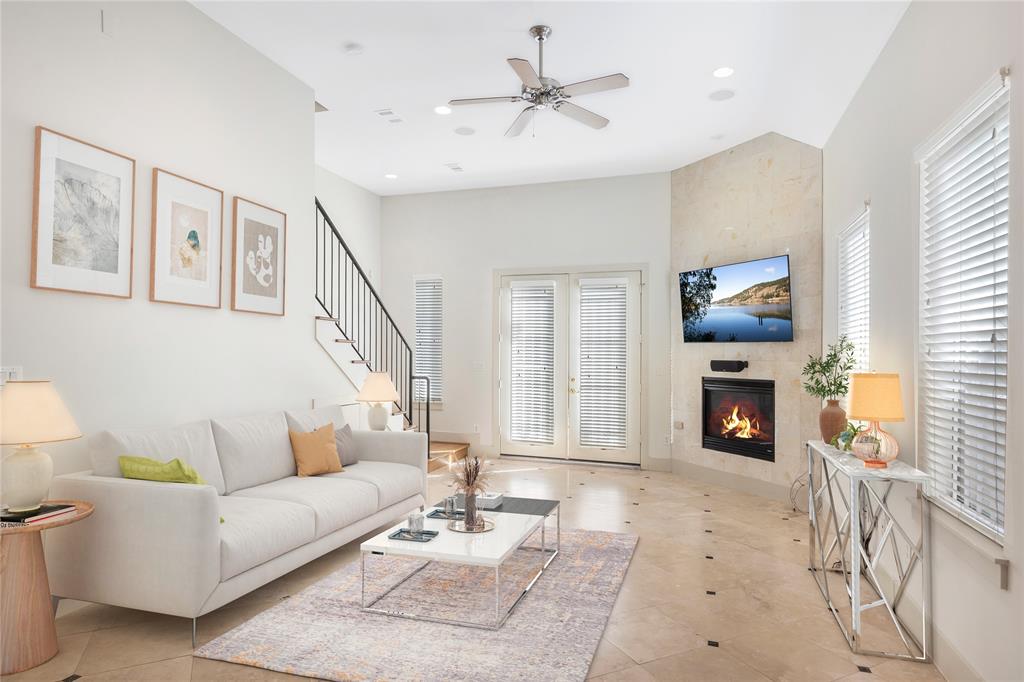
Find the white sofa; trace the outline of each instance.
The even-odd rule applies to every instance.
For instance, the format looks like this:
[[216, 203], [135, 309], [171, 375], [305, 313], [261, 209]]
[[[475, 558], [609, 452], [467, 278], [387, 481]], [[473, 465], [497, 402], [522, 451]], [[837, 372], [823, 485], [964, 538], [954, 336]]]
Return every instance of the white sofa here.
[[[298, 478], [287, 429], [310, 431], [332, 421], [339, 429], [345, 422], [339, 406], [197, 422], [164, 430], [105, 432], [91, 439], [92, 471], [55, 477], [50, 491], [54, 499], [81, 499], [95, 504], [95, 513], [85, 521], [47, 532], [47, 560], [51, 591], [57, 597], [95, 602], [196, 619], [286, 573], [425, 504], [428, 443], [424, 433], [352, 431], [358, 463], [345, 466], [342, 473]], [[117, 457], [127, 454], [165, 460], [178, 457], [195, 467], [208, 485], [151, 482], [121, 478]]]

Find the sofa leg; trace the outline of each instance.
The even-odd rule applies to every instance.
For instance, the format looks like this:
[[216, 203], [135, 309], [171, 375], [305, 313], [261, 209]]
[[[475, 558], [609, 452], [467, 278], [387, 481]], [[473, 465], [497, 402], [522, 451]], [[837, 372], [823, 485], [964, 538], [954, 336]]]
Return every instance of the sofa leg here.
[[197, 622], [197, 618], [192, 618], [192, 648], [195, 649], [196, 647], [196, 640]]

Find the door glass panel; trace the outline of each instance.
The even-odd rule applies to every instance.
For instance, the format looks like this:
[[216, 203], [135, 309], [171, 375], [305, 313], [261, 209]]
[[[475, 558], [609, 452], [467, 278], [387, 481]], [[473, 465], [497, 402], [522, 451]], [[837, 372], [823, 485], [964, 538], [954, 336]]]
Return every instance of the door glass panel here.
[[580, 284], [579, 319], [579, 365], [578, 388], [579, 410], [579, 444], [584, 447], [625, 449], [627, 442], [627, 291], [625, 283], [606, 281]]
[[550, 444], [555, 443], [555, 283], [532, 283], [512, 287], [510, 293], [510, 413], [509, 436], [511, 440], [525, 443]]

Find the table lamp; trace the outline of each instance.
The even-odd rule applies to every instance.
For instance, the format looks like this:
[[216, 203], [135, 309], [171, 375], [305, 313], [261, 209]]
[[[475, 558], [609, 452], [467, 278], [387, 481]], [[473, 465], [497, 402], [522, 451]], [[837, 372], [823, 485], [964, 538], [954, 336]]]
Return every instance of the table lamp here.
[[365, 380], [361, 390], [356, 398], [357, 401], [371, 404], [367, 416], [368, 424], [371, 430], [380, 431], [385, 430], [390, 410], [388, 409], [392, 403], [401, 399], [387, 372], [370, 372]]
[[10, 511], [28, 511], [38, 508], [48, 491], [53, 471], [52, 461], [49, 455], [38, 448], [38, 444], [76, 439], [82, 435], [52, 383], [46, 381], [7, 381], [0, 391], [0, 444], [19, 446], [2, 461], [2, 501]]
[[888, 463], [896, 459], [899, 452], [898, 444], [894, 437], [880, 427], [880, 422], [899, 422], [904, 420], [899, 377], [898, 373], [853, 373], [851, 377], [851, 388], [849, 406], [849, 419], [870, 421], [869, 427], [854, 438], [851, 449], [856, 456], [863, 460], [866, 467], [877, 468], [886, 468]]

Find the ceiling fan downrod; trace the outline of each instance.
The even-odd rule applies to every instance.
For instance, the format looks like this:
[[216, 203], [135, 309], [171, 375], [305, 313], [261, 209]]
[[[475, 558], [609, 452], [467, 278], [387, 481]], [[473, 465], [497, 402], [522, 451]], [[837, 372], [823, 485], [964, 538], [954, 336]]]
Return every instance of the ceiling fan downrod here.
[[537, 42], [539, 51], [538, 72], [538, 77], [543, 77], [544, 73], [544, 56], [543, 47], [546, 40], [551, 34], [551, 28], [544, 25], [537, 25], [530, 28], [530, 33]]

